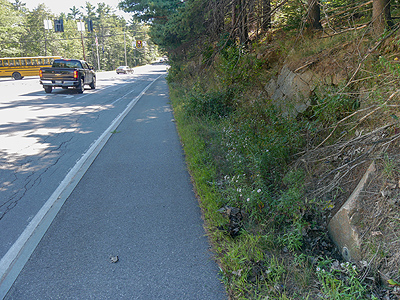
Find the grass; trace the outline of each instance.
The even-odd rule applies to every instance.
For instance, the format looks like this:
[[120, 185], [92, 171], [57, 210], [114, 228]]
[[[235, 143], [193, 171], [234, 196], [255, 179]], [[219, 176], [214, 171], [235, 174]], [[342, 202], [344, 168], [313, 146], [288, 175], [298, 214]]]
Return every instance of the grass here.
[[[235, 299], [252, 299], [261, 295], [272, 295], [278, 299], [291, 299], [285, 290], [285, 282], [288, 275], [287, 267], [279, 257], [272, 254], [284, 248], [294, 252], [302, 247], [302, 228], [306, 225], [301, 219], [301, 212], [297, 206], [301, 201], [303, 191], [301, 182], [303, 175], [299, 172], [289, 172], [285, 178], [280, 177], [286, 161], [299, 142], [299, 138], [287, 138], [288, 132], [297, 128], [298, 124], [291, 126], [276, 115], [273, 107], [265, 106], [263, 114], [270, 116], [266, 123], [264, 117], [254, 116], [250, 120], [250, 111], [232, 112], [228, 117], [211, 116], [202, 109], [196, 115], [191, 107], [187, 115], [188, 106], [185, 98], [179, 96], [185, 93], [172, 85], [171, 98], [181, 138], [184, 145], [188, 165], [192, 175], [208, 227], [208, 231], [222, 269], [221, 274], [229, 292]], [[235, 239], [218, 228], [228, 225], [229, 219], [217, 211], [224, 206], [237, 207], [246, 215], [241, 224], [241, 234]], [[277, 191], [274, 187], [280, 181], [289, 188], [284, 192]], [[266, 169], [275, 169], [272, 173], [265, 172]], [[265, 150], [271, 142], [273, 147]], [[303, 277], [297, 272], [299, 278]]]

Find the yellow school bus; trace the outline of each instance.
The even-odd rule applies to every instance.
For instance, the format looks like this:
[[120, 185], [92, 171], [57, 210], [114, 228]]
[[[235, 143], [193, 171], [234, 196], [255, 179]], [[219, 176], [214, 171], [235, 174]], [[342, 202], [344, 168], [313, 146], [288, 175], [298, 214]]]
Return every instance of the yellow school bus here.
[[38, 56], [36, 57], [12, 57], [0, 58], [0, 77], [12, 77], [16, 80], [22, 79], [25, 76], [39, 76], [39, 69], [42, 67], [50, 67], [55, 59], [62, 58], [58, 56]]

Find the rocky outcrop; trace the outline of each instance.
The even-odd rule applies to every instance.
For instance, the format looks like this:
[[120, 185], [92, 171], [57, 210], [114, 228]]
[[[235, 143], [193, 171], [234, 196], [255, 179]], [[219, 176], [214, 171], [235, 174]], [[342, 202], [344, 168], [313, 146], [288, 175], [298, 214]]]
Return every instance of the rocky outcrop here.
[[265, 87], [268, 97], [274, 101], [276, 105], [286, 112], [291, 115], [304, 112], [311, 103], [311, 97], [315, 87], [314, 80], [316, 82], [314, 74], [310, 71], [301, 74], [291, 71], [287, 65], [285, 65], [276, 79], [271, 79]]
[[266, 84], [264, 88], [269, 98], [273, 100], [276, 105], [287, 115], [296, 115], [305, 111], [311, 104], [312, 99], [315, 90], [318, 85], [337, 85], [344, 79], [343, 74], [320, 74], [307, 67], [312, 65], [312, 62], [292, 71], [288, 65], [284, 65], [276, 78], [273, 78]]

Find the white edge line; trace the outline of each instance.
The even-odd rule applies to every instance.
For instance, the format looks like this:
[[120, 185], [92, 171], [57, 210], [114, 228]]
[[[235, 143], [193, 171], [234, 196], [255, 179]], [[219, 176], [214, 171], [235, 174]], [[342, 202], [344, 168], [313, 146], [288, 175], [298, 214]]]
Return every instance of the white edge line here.
[[117, 102], [118, 102], [125, 97], [131, 93], [135, 91], [133, 90], [131, 90], [131, 91], [127, 93], [121, 97], [115, 100], [111, 103], [108, 105], [113, 105]]
[[[130, 102], [122, 113], [115, 118], [110, 125], [82, 156], [68, 173], [57, 188], [28, 225], [16, 241], [10, 248], [0, 261], [0, 299], [3, 299], [6, 295], [25, 264], [45, 233], [66, 200], [92, 163], [105, 144], [112, 135], [112, 131], [116, 129], [125, 117], [153, 83], [164, 75], [160, 75], [144, 88], [141, 93]], [[41, 230], [41, 234], [36, 239], [28, 250], [28, 255], [23, 255], [24, 249], [38, 227], [44, 223], [48, 223]], [[18, 270], [12, 272], [13, 267], [18, 263]], [[50, 215], [50, 219], [45, 220], [46, 215]], [[25, 261], [17, 262], [21, 258]], [[49, 212], [53, 209], [51, 215]], [[63, 193], [68, 190], [67, 194]]]

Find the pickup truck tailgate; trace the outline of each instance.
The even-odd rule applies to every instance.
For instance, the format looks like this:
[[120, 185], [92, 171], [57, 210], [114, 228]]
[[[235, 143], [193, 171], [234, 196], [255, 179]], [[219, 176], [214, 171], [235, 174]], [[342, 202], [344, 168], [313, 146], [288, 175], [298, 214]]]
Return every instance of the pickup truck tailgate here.
[[74, 80], [74, 69], [67, 68], [63, 69], [57, 68], [58, 69], [48, 68], [42, 68], [42, 75], [41, 79], [44, 80], [61, 81], [70, 80]]

